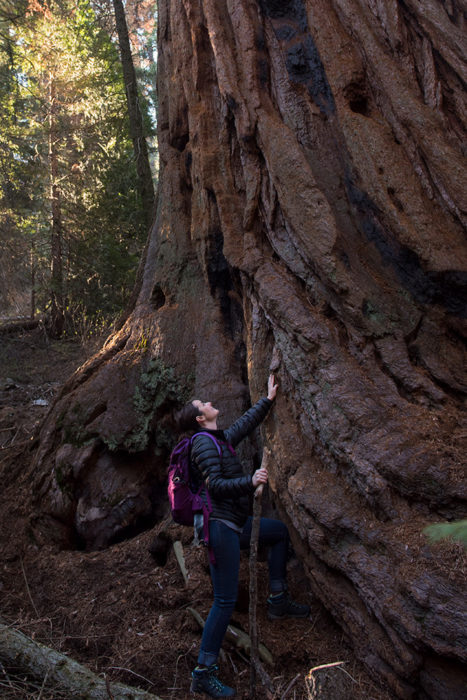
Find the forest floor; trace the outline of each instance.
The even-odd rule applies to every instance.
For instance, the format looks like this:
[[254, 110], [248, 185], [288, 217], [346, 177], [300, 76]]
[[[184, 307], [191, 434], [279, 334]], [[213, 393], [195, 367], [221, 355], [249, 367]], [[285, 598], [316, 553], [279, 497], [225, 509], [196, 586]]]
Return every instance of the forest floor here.
[[[165, 700], [183, 700], [189, 697], [190, 671], [195, 665], [201, 630], [188, 608], [195, 608], [205, 620], [211, 603], [211, 588], [205, 551], [193, 545], [189, 528], [176, 527], [168, 520], [152, 529], [101, 551], [62, 551], [35, 543], [29, 535], [31, 493], [25, 475], [33, 459], [36, 434], [49, 407], [64, 381], [99, 347], [99, 339], [85, 345], [77, 341], [49, 341], [40, 330], [0, 337], [0, 619], [33, 638], [62, 652], [109, 679], [145, 689]], [[310, 619], [268, 622], [262, 595], [258, 607], [259, 637], [273, 655], [274, 666], [267, 669], [276, 690], [274, 698], [308, 699], [305, 678], [311, 667], [344, 660], [350, 690], [344, 695], [331, 692], [320, 696], [323, 700], [388, 700], [394, 696], [377, 685], [357, 660], [340, 629], [317, 599], [312, 597], [300, 563], [293, 557], [289, 563], [289, 581], [293, 597], [312, 606]], [[0, 665], [0, 697], [5, 699], [64, 700], [72, 697], [60, 688], [24, 676], [20, 671]], [[238, 698], [249, 698], [250, 667], [245, 654], [226, 642], [221, 667], [221, 678], [237, 688]], [[239, 599], [232, 621], [236, 626], [248, 631], [248, 555], [242, 559]], [[154, 559], [154, 540], [163, 531], [169, 545], [176, 539], [182, 540], [189, 579], [185, 584], [171, 546]], [[267, 564], [259, 561], [259, 591], [267, 591]], [[258, 697], [269, 697], [259, 684]]]

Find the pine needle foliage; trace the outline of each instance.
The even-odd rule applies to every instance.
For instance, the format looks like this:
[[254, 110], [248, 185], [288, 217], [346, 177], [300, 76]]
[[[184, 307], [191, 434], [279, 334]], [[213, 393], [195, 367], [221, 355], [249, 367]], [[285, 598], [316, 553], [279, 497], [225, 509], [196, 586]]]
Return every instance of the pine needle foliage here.
[[[27, 0], [20, 2], [0, 1], [0, 259], [0, 305], [8, 315], [24, 315], [48, 311], [51, 295], [51, 258], [52, 184], [59, 208], [61, 245], [61, 267], [64, 307], [69, 330], [73, 328], [77, 315], [92, 318], [112, 317], [123, 309], [132, 288], [137, 265], [147, 234], [144, 214], [136, 185], [136, 174], [121, 67], [117, 47], [111, 36], [96, 20], [95, 10], [89, 0]], [[56, 156], [56, 170], [51, 173], [51, 148]]]

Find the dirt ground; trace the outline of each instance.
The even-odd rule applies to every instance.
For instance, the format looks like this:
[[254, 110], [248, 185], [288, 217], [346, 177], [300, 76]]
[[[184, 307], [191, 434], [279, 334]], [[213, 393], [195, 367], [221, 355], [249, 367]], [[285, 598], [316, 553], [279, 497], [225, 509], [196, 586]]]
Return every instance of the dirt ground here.
[[[39, 548], [28, 535], [29, 503], [28, 483], [24, 475], [33, 455], [36, 431], [64, 380], [97, 348], [99, 340], [84, 346], [78, 341], [50, 342], [40, 329], [16, 335], [0, 336], [0, 606], [0, 619], [31, 637], [66, 654], [109, 679], [145, 689], [165, 700], [182, 700], [189, 697], [190, 672], [195, 664], [202, 631], [188, 608], [193, 608], [205, 619], [210, 608], [211, 588], [205, 550], [193, 545], [191, 531], [166, 520], [153, 529], [99, 552], [57, 551], [50, 547]], [[343, 660], [349, 690], [345, 697], [361, 700], [388, 700], [394, 696], [374, 683], [356, 659], [337, 625], [318, 601], [312, 597], [300, 564], [293, 556], [289, 563], [289, 581], [293, 597], [311, 605], [311, 619], [269, 622], [265, 616], [264, 596], [260, 595], [258, 610], [259, 637], [273, 655], [274, 665], [267, 668], [275, 689], [274, 698], [309, 698], [304, 678], [312, 667]], [[62, 688], [52, 687], [44, 680], [27, 678], [18, 670], [0, 665], [0, 697], [5, 699], [56, 700], [71, 698]], [[246, 653], [225, 642], [220, 677], [237, 688], [238, 698], [249, 698], [250, 669]], [[248, 631], [248, 561], [246, 553], [242, 561], [239, 601], [232, 622], [241, 629]], [[188, 578], [186, 585], [171, 545], [176, 540], [183, 542]], [[259, 562], [259, 591], [267, 591], [266, 562]], [[342, 693], [330, 691], [318, 697], [328, 700], [343, 700]], [[167, 551], [154, 552], [154, 541], [167, 541]], [[258, 697], [270, 697], [259, 683]]]

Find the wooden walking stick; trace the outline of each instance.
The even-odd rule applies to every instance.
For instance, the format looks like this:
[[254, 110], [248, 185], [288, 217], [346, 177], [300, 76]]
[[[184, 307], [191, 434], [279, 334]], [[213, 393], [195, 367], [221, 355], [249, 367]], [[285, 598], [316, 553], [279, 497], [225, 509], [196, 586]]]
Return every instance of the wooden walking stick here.
[[[272, 691], [272, 682], [259, 660], [258, 649], [258, 638], [256, 612], [257, 606], [257, 560], [258, 542], [260, 526], [262, 493], [264, 488], [264, 483], [257, 486], [254, 494], [252, 528], [251, 532], [250, 547], [249, 570], [250, 575], [249, 596], [249, 629], [251, 641], [250, 658], [250, 698], [256, 697], [256, 678], [258, 672], [263, 683], [268, 689]], [[270, 456], [270, 451], [265, 447], [263, 451], [262, 467], [267, 469]]]

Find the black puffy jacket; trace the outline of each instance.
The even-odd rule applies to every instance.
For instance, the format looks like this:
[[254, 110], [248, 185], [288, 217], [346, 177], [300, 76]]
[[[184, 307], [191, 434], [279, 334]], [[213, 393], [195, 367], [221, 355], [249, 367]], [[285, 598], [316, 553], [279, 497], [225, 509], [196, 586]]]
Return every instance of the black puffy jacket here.
[[205, 435], [194, 436], [192, 445], [191, 458], [194, 469], [195, 480], [202, 478], [206, 483], [211, 501], [212, 509], [211, 517], [227, 520], [240, 527], [244, 525], [249, 513], [249, 496], [253, 491], [252, 476], [244, 474], [238, 457], [228, 448], [228, 444], [234, 447], [257, 427], [265, 418], [272, 404], [267, 397], [261, 399], [226, 430], [203, 430], [214, 436], [221, 443], [222, 459], [213, 440]]

